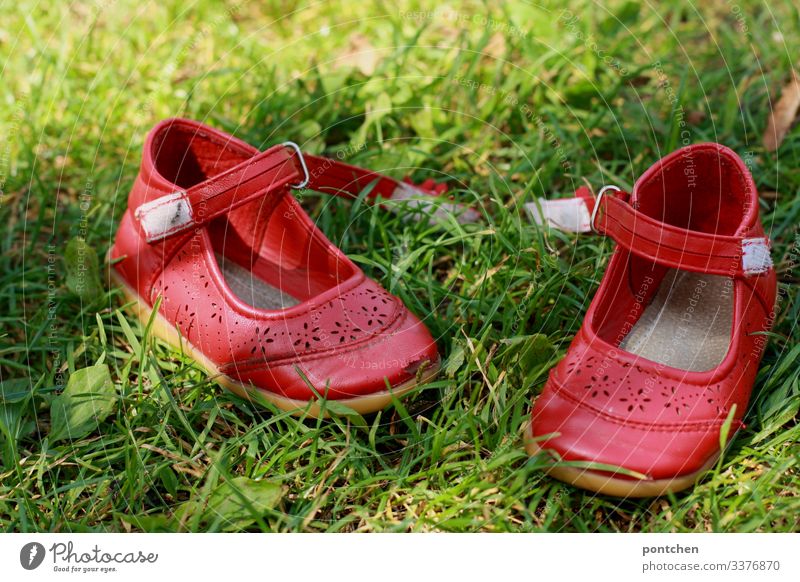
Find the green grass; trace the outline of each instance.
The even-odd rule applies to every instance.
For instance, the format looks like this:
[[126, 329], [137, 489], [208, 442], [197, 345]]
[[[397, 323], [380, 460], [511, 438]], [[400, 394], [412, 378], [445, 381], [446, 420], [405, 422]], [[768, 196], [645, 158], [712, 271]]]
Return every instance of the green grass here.
[[[704, 3], [658, 2], [637, 10], [635, 2], [571, 3], [577, 21], [562, 14], [563, 2], [529, 3], [452, 4], [450, 13], [423, 14], [431, 4], [362, 2], [360, 19], [335, 4], [268, 1], [221, 5], [211, 1], [34, 3], [2, 0], [0, 110], [0, 371], [6, 402], [0, 402], [0, 474], [0, 531], [272, 530], [276, 531], [797, 531], [800, 512], [798, 317], [800, 185], [800, 131], [792, 130], [777, 153], [767, 153], [760, 143], [770, 107], [790, 73], [800, 39], [800, 13], [790, 0]], [[109, 247], [136, 173], [144, 135], [159, 119], [175, 115], [196, 117], [263, 147], [290, 139], [319, 154], [362, 144], [348, 160], [372, 168], [409, 168], [415, 177], [444, 179], [484, 211], [483, 225], [426, 227], [370, 206], [306, 194], [303, 203], [331, 240], [418, 314], [424, 314], [445, 358], [445, 373], [397, 406], [365, 419], [300, 420], [256, 407], [219, 389], [195, 364], [148, 335], [123, 306], [120, 292], [110, 287], [84, 301], [67, 288], [66, 242], [83, 235], [100, 260]], [[689, 141], [722, 141], [748, 160], [760, 190], [778, 192], [777, 200], [762, 200], [762, 219], [771, 234], [780, 281], [779, 310], [743, 430], [716, 469], [686, 493], [656, 500], [622, 501], [590, 494], [550, 479], [523, 451], [521, 433], [533, 397], [579, 327], [611, 249], [610, 240], [542, 232], [528, 224], [520, 205], [536, 196], [567, 195], [585, 179], [596, 186], [610, 181], [627, 188], [650, 163], [682, 144], [683, 120]], [[81, 439], [51, 439], [51, 407], [71, 374], [99, 362], [108, 364], [116, 396], [112, 414]], [[352, 54], [373, 49], [378, 58], [371, 76], [363, 74], [373, 63]], [[8, 395], [23, 387], [21, 400]]]

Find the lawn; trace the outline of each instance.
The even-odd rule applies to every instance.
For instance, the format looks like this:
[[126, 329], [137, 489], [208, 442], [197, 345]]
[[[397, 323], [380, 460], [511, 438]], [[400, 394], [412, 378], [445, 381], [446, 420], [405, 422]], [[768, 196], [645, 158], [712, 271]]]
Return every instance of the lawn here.
[[[792, 128], [774, 153], [761, 140], [773, 105], [790, 78], [800, 37], [799, 7], [790, 0], [694, 2], [532, 2], [448, 4], [361, 2], [358, 15], [345, 3], [94, 0], [68, 3], [3, 0], [0, 26], [0, 191], [0, 531], [783, 531], [800, 529], [798, 282], [800, 278], [800, 129]], [[102, 266], [137, 171], [144, 136], [157, 120], [178, 115], [205, 121], [263, 148], [291, 139], [310, 152], [346, 156], [349, 162], [390, 173], [446, 181], [457, 199], [481, 208], [480, 225], [430, 224], [366, 204], [304, 193], [303, 205], [331, 240], [428, 323], [445, 359], [441, 376], [380, 414], [309, 421], [257, 406], [222, 390], [197, 364], [153, 338], [125, 306], [120, 291], [104, 281]], [[746, 160], [762, 193], [761, 217], [770, 234], [781, 291], [776, 318], [743, 429], [713, 471], [686, 493], [654, 500], [625, 501], [591, 494], [553, 480], [523, 450], [522, 433], [533, 399], [579, 327], [612, 248], [611, 240], [538, 230], [521, 207], [538, 196], [569, 196], [582, 183], [628, 187], [651, 163], [684, 144], [702, 141], [726, 143]], [[102, 392], [105, 414], [64, 428], [62, 393], [71, 377]]]

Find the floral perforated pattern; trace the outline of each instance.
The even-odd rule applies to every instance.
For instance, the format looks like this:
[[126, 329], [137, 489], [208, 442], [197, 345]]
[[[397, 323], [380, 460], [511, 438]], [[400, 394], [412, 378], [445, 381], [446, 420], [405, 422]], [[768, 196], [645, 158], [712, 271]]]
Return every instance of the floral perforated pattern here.
[[727, 416], [735, 397], [723, 391], [721, 381], [706, 385], [683, 382], [667, 374], [661, 374], [657, 369], [608, 356], [601, 357], [590, 350], [583, 350], [578, 353], [572, 351], [560, 366], [556, 375], [561, 390], [566, 390], [578, 401], [611, 416], [645, 422], [677, 422], [688, 419], [707, 420]]
[[390, 327], [404, 310], [395, 298], [372, 281], [366, 280], [330, 300], [316, 303], [312, 300], [302, 312], [275, 312], [261, 316], [241, 312], [231, 306], [203, 260], [194, 258], [187, 251], [176, 254], [168, 272], [157, 279], [151, 290], [151, 303], [161, 296], [161, 313], [176, 326], [184, 337], [194, 345], [215, 350], [214, 360], [219, 363], [252, 359], [273, 360], [298, 357], [332, 349], [340, 349], [366, 341]]

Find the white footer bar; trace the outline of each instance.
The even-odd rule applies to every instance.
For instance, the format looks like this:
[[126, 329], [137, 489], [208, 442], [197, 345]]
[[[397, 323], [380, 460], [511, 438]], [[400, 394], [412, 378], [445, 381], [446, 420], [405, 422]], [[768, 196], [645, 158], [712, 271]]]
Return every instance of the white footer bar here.
[[186, 580], [248, 580], [255, 574], [262, 580], [312, 580], [328, 582], [435, 580], [517, 582], [521, 580], [601, 579], [628, 580], [800, 580], [800, 538], [793, 534], [332, 534], [0, 534], [0, 570], [3, 580], [97, 579], [121, 581], [130, 580]]

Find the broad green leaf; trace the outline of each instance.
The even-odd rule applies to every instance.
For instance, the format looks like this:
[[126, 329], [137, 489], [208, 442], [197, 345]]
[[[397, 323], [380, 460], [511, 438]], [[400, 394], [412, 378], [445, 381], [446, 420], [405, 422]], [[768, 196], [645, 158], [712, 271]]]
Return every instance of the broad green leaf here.
[[461, 368], [465, 360], [465, 354], [463, 346], [460, 344], [455, 344], [452, 350], [445, 367], [445, 373], [449, 378], [453, 378], [458, 370]]
[[76, 440], [89, 434], [113, 411], [117, 396], [116, 390], [111, 378], [108, 366], [103, 364], [81, 369], [71, 375], [64, 391], [54, 399], [51, 408], [52, 424], [50, 434], [51, 441], [66, 439]]
[[0, 402], [4, 402], [9, 404], [19, 402], [25, 399], [31, 392], [31, 381], [27, 378], [14, 378], [0, 382]]
[[266, 480], [257, 480], [240, 476], [218, 485], [211, 493], [206, 502], [190, 500], [182, 504], [176, 512], [181, 521], [185, 521], [189, 516], [201, 512], [203, 516], [202, 522], [221, 521], [233, 522], [234, 529], [256, 520], [263, 515], [266, 510], [274, 508], [279, 502], [282, 496], [282, 489], [279, 484]]
[[170, 467], [165, 465], [158, 472], [159, 477], [166, 490], [174, 497], [177, 495], [178, 485], [178, 480], [174, 471]]
[[93, 247], [89, 246], [82, 238], [74, 237], [67, 245], [65, 255], [66, 277], [66, 283], [69, 290], [85, 301], [90, 302], [95, 301], [103, 295], [103, 287], [100, 280], [99, 265], [97, 254]]

